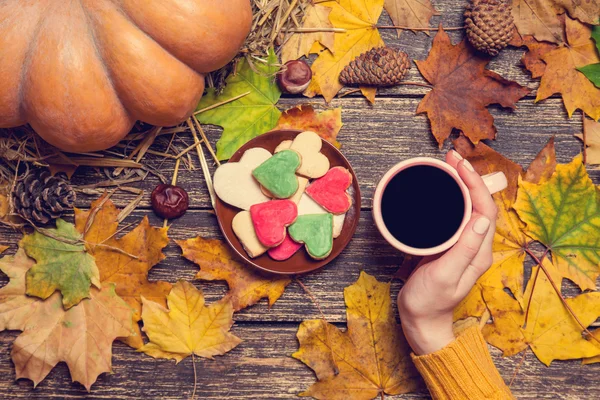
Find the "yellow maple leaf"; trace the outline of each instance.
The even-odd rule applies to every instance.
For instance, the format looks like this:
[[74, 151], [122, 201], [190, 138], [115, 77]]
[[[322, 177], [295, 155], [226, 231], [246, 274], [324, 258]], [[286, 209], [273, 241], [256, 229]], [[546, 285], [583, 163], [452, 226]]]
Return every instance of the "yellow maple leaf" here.
[[519, 216], [526, 224], [526, 234], [549, 249], [554, 263], [562, 276], [571, 280], [584, 290], [596, 288], [596, 280], [600, 274], [600, 205], [596, 187], [589, 177], [582, 162], [582, 156], [576, 156], [570, 164], [559, 164], [551, 178], [540, 185], [520, 180], [518, 195], [514, 206]]
[[[312, 53], [326, 48], [332, 52], [334, 51], [334, 32], [317, 31], [319, 32], [299, 33], [293, 34], [285, 44], [281, 48], [281, 55], [282, 63], [292, 60], [295, 60], [303, 56], [307, 57]], [[308, 3], [302, 23], [302, 27], [308, 29], [312, 29], [334, 28], [329, 19], [331, 8], [316, 4]], [[313, 47], [317, 42], [321, 46]]]
[[210, 306], [205, 306], [203, 294], [190, 283], [182, 280], [175, 284], [167, 297], [168, 309], [154, 302], [142, 298], [143, 305], [142, 316], [144, 324], [144, 331], [151, 341], [139, 350], [157, 358], [165, 358], [174, 359], [178, 362], [190, 355], [194, 354], [200, 357], [211, 358], [217, 355], [222, 355], [234, 348], [242, 341], [229, 332], [233, 322], [233, 308], [230, 300], [225, 298]]
[[[105, 283], [115, 283], [117, 287], [117, 294], [131, 306], [134, 311], [134, 322], [140, 321], [141, 315], [141, 296], [165, 305], [165, 297], [171, 288], [171, 284], [163, 281], [149, 282], [147, 276], [150, 269], [166, 257], [161, 251], [168, 243], [167, 228], [159, 228], [150, 226], [148, 218], [144, 218], [138, 226], [121, 238], [117, 238], [119, 211], [111, 201], [104, 196], [91, 203], [91, 209], [87, 211], [75, 209], [75, 220], [77, 229], [84, 234], [87, 249], [95, 258], [100, 274], [100, 282]], [[136, 349], [141, 347], [143, 343], [137, 322], [134, 327], [137, 334], [129, 337], [123, 341]]]
[[[395, 26], [400, 26], [412, 28], [428, 28], [431, 17], [435, 15], [439, 15], [429, 0], [385, 0], [385, 8], [392, 20]], [[398, 38], [404, 29], [397, 29]]]
[[176, 242], [182, 248], [184, 257], [199, 265], [200, 269], [195, 278], [206, 280], [225, 280], [230, 288], [227, 297], [231, 299], [234, 310], [238, 311], [251, 305], [255, 304], [263, 298], [267, 298], [271, 307], [283, 293], [291, 281], [289, 277], [264, 273], [246, 264], [242, 263], [229, 247], [221, 241], [216, 239], [205, 239], [201, 237], [178, 241]]
[[408, 346], [397, 323], [391, 303], [390, 284], [382, 283], [362, 271], [358, 281], [344, 290], [344, 294], [347, 310], [347, 320], [348, 328], [344, 333], [333, 325], [320, 320], [311, 320], [303, 321], [299, 328], [297, 335], [300, 345], [299, 350], [292, 355], [313, 369], [319, 380], [300, 396], [310, 396], [320, 399], [342, 400], [353, 399], [371, 399], [384, 394], [395, 395], [414, 391], [418, 382], [418, 374], [410, 359]]
[[112, 343], [118, 337], [126, 337], [132, 334], [132, 310], [123, 300], [116, 295], [114, 284], [104, 285], [101, 290], [91, 288], [89, 299], [84, 299], [74, 306], [65, 311], [62, 305], [61, 294], [56, 292], [43, 301], [26, 295], [26, 274], [36, 263], [28, 257], [23, 249], [19, 249], [15, 256], [3, 257], [0, 261], [0, 269], [10, 278], [10, 282], [0, 290], [0, 331], [7, 329], [23, 331], [14, 342], [11, 354], [16, 370], [16, 378], [26, 378], [33, 381], [34, 387], [42, 381], [58, 362], [65, 361], [74, 380], [84, 385], [88, 391], [101, 373], [111, 371]]
[[[483, 143], [472, 145], [469, 140], [462, 136], [453, 143], [461, 155], [469, 160], [479, 174], [483, 175], [499, 171], [505, 172], [509, 187], [493, 196], [498, 209], [498, 214], [493, 245], [493, 263], [489, 270], [479, 279], [476, 285], [455, 310], [455, 321], [469, 317], [479, 317], [484, 313], [486, 306], [482, 296], [482, 291], [484, 287], [508, 288], [517, 300], [521, 303], [523, 294], [523, 264], [525, 257], [525, 249], [530, 241], [523, 231], [525, 226], [513, 208], [517, 195], [517, 186], [519, 177], [524, 173], [521, 166], [509, 160]], [[547, 180], [554, 170], [556, 164], [553, 138], [548, 143], [539, 153], [529, 167], [525, 176], [525, 180], [536, 182]]]
[[[383, 8], [384, 0], [366, 0], [358, 2], [351, 0], [341, 0], [337, 1], [327, 1], [320, 4], [332, 9], [329, 18], [334, 27], [346, 29], [344, 33], [335, 33], [333, 51], [323, 51], [312, 65], [313, 77], [310, 85], [304, 94], [310, 98], [321, 93], [327, 102], [330, 102], [343, 86], [339, 81], [339, 74], [344, 67], [361, 54], [375, 47], [384, 46], [376, 25]], [[361, 88], [363, 94], [373, 101], [376, 92], [375, 88]]]
[[[529, 282], [525, 298], [531, 298], [527, 322], [525, 319], [525, 308], [499, 288], [484, 287], [484, 296], [493, 319], [493, 323], [484, 326], [483, 333], [487, 342], [504, 351], [504, 356], [511, 356], [524, 350], [529, 346], [541, 362], [548, 365], [554, 360], [574, 359], [599, 355], [600, 349], [598, 342], [584, 338], [583, 329], [564, 306], [548, 278], [538, 266], [532, 269], [532, 278]], [[569, 298], [565, 300], [586, 328], [600, 316], [600, 292], [583, 293], [575, 298]], [[544, 265], [554, 282], [560, 282], [560, 276], [550, 261], [545, 260]]]
[[576, 68], [600, 62], [600, 58], [594, 42], [591, 37], [591, 28], [577, 21], [566, 17], [565, 26], [568, 45], [559, 47], [543, 55], [542, 59], [547, 64], [536, 97], [536, 102], [543, 100], [557, 93], [561, 93], [565, 107], [570, 118], [576, 109], [580, 109], [596, 121], [600, 118], [600, 90]]

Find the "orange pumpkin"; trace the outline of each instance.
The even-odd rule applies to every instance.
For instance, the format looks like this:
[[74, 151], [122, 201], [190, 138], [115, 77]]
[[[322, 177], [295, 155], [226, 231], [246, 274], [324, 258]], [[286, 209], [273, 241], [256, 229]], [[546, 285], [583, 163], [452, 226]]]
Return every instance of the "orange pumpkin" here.
[[252, 14], [249, 0], [10, 0], [0, 2], [0, 127], [12, 127], [28, 123], [47, 141], [65, 151], [82, 152], [101, 150], [115, 145], [127, 134], [137, 120], [160, 126], [171, 126], [182, 122], [192, 114], [203, 93], [205, 74], [223, 66], [236, 55], [250, 29]]

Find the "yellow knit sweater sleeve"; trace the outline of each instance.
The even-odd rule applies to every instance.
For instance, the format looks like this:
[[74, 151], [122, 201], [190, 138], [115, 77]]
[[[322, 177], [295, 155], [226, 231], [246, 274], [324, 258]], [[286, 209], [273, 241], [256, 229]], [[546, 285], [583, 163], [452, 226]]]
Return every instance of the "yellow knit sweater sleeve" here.
[[509, 389], [504, 382], [494, 364], [489, 353], [486, 343], [478, 327], [473, 326], [460, 333], [456, 340], [437, 352], [421, 356], [411, 355], [417, 368], [423, 377], [433, 398], [437, 400], [488, 399], [497, 400], [514, 399]]

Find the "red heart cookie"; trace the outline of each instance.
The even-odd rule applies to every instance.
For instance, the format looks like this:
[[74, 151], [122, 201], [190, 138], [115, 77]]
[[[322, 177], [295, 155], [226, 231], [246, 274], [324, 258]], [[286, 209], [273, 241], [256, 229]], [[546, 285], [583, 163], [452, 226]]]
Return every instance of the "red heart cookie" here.
[[293, 240], [287, 234], [285, 239], [279, 246], [271, 248], [267, 251], [270, 257], [277, 261], [283, 261], [288, 259], [296, 253], [303, 245], [302, 243], [298, 243]]
[[297, 206], [292, 200], [274, 200], [254, 205], [250, 207], [250, 213], [256, 234], [260, 242], [266, 247], [274, 247], [280, 245], [284, 240], [286, 236], [286, 227], [292, 224], [297, 219]]
[[316, 202], [329, 212], [339, 215], [348, 211], [352, 204], [352, 198], [346, 191], [352, 183], [352, 176], [348, 170], [342, 167], [333, 167], [324, 176], [316, 180], [308, 186], [305, 192]]

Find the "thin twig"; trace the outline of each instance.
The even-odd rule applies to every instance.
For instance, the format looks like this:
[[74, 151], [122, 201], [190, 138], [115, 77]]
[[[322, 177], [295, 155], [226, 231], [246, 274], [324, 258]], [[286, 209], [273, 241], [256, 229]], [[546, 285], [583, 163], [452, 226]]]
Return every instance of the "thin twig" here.
[[528, 348], [525, 348], [524, 352], [523, 350], [523, 355], [513, 374], [513, 375], [509, 384], [509, 388], [511, 388], [520, 369], [526, 357]]
[[192, 353], [192, 359], [194, 375], [194, 386], [192, 395], [191, 400], [194, 400], [196, 392], [197, 386], [197, 378], [196, 363], [194, 353]]
[[[199, 159], [205, 180], [209, 193], [209, 195], [213, 209], [216, 207], [216, 203], [215, 199], [216, 195], [214, 189], [211, 175], [202, 147], [198, 146], [196, 148]], [[195, 142], [200, 143], [197, 135], [196, 130], [191, 122], [188, 122], [191, 131]], [[200, 125], [194, 116], [193, 119], [200, 128]], [[207, 144], [207, 142], [204, 143]], [[209, 147], [209, 145], [206, 146]]]
[[[171, 185], [174, 186], [177, 184], [178, 173], [179, 171], [180, 166], [181, 158], [178, 158], [176, 161], [173, 176], [171, 181]], [[164, 219], [163, 228], [166, 228], [168, 224], [168, 219], [166, 218]]]
[[217, 166], [221, 165], [220, 161], [211, 146], [203, 130], [199, 121], [194, 117], [193, 118], [193, 119], [205, 145], [212, 157]]
[[224, 101], [217, 103], [194, 112], [194, 116], [209, 110], [216, 108], [220, 106], [234, 101], [246, 96], [252, 92], [250, 91], [244, 93]]

